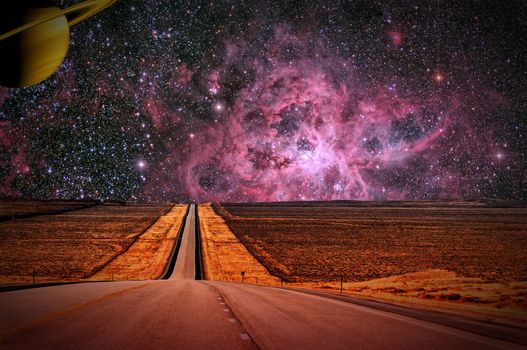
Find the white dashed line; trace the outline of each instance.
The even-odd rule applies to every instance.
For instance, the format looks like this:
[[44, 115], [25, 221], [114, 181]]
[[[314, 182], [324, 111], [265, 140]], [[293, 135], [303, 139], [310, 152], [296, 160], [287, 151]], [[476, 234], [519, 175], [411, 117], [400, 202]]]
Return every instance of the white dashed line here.
[[229, 321], [233, 323], [237, 322], [235, 321], [237, 320], [233, 318], [229, 318]]
[[249, 341], [250, 339], [249, 335], [246, 333], [241, 333], [240, 336], [242, 340], [244, 340]]
[[229, 309], [223, 309], [224, 312], [229, 312]]

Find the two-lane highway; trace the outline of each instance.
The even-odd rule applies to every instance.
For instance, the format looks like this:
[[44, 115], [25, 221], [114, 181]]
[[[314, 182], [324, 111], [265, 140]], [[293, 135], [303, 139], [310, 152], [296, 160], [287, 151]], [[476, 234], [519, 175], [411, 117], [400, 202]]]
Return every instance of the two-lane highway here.
[[195, 276], [195, 243], [195, 216], [196, 208], [195, 204], [191, 204], [186, 218], [182, 234], [181, 244], [173, 272], [169, 279], [172, 280], [194, 280]]
[[[1, 329], [5, 332], [0, 343], [0, 349], [238, 349], [254, 349], [253, 343], [242, 338], [245, 331], [240, 324], [228, 321], [234, 317], [220, 305], [216, 296], [206, 284], [189, 281], [153, 281], [144, 283], [120, 282], [99, 284], [94, 291], [89, 284], [80, 284], [73, 286], [50, 287], [52, 296], [50, 302], [56, 304], [50, 309], [43, 302], [45, 298], [34, 289], [16, 292], [17, 296], [7, 295], [1, 302], [2, 316]], [[69, 296], [84, 293], [88, 295], [83, 300], [64, 302], [60, 300]], [[22, 305], [24, 305], [25, 319], [17, 322], [10, 322], [10, 317], [16, 317]], [[11, 323], [6, 329], [6, 323]]]
[[0, 293], [0, 349], [252, 349], [256, 348], [250, 337], [212, 287], [202, 282], [194, 280], [195, 272], [195, 205], [191, 205], [188, 212], [174, 269], [168, 280], [117, 282], [84, 283], [23, 290]]
[[148, 281], [85, 283], [23, 290], [0, 293], [0, 349], [252, 349], [451, 349], [526, 349], [519, 345], [433, 323], [328, 298], [287, 289], [208, 281], [195, 281], [195, 209], [192, 205], [186, 218], [174, 271], [168, 280]]
[[218, 290], [259, 347], [265, 349], [498, 349], [507, 349], [522, 348], [512, 344], [433, 323], [315, 295], [280, 288], [249, 285], [242, 288], [235, 284], [216, 282], [208, 282]]

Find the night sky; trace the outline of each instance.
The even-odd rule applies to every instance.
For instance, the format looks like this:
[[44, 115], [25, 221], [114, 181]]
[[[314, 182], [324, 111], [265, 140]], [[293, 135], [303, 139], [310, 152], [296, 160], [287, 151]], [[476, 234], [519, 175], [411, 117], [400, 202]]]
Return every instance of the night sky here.
[[[527, 4], [523, 1], [315, 1], [311, 3], [284, 1], [224, 1], [198, 2], [124, 0], [71, 29], [71, 47], [63, 66], [43, 84], [23, 89], [0, 88], [0, 197], [91, 198], [186, 201], [264, 201], [353, 199], [370, 200], [488, 198], [527, 200]], [[57, 3], [63, 8], [78, 1]]]

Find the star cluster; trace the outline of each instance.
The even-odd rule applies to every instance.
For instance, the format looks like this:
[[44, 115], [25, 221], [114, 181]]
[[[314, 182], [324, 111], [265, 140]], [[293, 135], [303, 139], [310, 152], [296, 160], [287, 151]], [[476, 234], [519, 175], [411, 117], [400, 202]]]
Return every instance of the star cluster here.
[[[21, 89], [0, 88], [0, 195], [6, 197], [61, 198], [95, 198], [188, 201], [279, 201], [284, 200], [497, 198], [527, 201], [527, 99], [527, 6], [520, 1], [492, 2], [465, 1], [429, 2], [418, 1], [382, 2], [213, 1], [207, 2], [136, 1], [123, 1], [71, 29], [71, 46], [66, 61], [52, 77], [37, 86]], [[58, 2], [64, 8], [75, 2]]]

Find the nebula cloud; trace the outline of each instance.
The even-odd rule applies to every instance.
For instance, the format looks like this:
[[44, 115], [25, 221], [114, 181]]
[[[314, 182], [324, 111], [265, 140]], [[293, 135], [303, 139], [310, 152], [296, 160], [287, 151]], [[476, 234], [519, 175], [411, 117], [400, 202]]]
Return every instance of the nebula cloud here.
[[0, 197], [97, 198], [146, 201], [285, 201], [308, 200], [394, 200], [480, 198], [527, 200], [525, 70], [524, 20], [506, 3], [472, 6], [454, 0], [440, 7], [362, 2], [323, 2], [316, 5], [284, 3], [270, 5], [265, 1], [209, 3], [125, 0], [72, 29], [70, 50], [64, 63], [50, 79], [27, 89], [0, 89]]
[[[160, 188], [169, 192], [175, 183], [182, 187], [188, 197], [199, 200], [258, 201], [317, 200], [357, 199], [362, 200], [408, 198], [408, 190], [400, 185], [392, 186], [389, 181], [403, 172], [406, 177], [433, 178], [435, 173], [433, 167], [420, 168], [411, 164], [416, 161], [433, 164], [443, 151], [442, 139], [449, 130], [457, 113], [455, 101], [445, 101], [433, 95], [418, 98], [400, 97], [393, 87], [368, 84], [357, 77], [353, 63], [335, 56], [320, 42], [310, 43], [308, 38], [300, 38], [279, 27], [264, 52], [256, 52], [246, 49], [244, 44], [225, 44], [225, 62], [209, 73], [202, 89], [209, 94], [214, 122], [205, 124], [192, 133], [185, 151], [177, 144], [169, 147], [169, 154], [157, 171], [164, 173], [146, 188], [145, 195], [155, 197]], [[232, 79], [232, 74], [244, 74], [242, 86], [228, 104], [222, 100], [222, 84]], [[452, 195], [451, 180], [434, 184], [434, 190], [446, 195]], [[154, 124], [160, 118], [155, 112], [150, 114]]]

